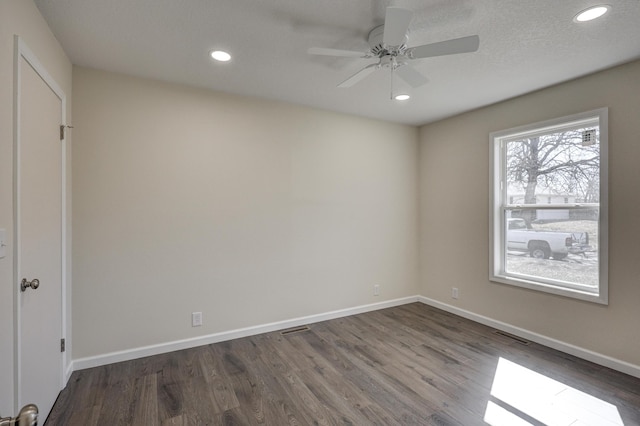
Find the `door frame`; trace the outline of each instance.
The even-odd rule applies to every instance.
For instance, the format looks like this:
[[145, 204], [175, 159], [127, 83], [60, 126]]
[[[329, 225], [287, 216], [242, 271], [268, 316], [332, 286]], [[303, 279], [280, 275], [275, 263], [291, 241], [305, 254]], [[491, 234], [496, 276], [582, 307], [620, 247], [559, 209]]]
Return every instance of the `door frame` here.
[[[20, 286], [21, 272], [21, 222], [20, 218], [21, 210], [21, 201], [20, 197], [21, 185], [20, 179], [21, 165], [21, 137], [20, 130], [21, 118], [20, 114], [21, 98], [20, 88], [21, 84], [21, 59], [25, 60], [59, 99], [61, 104], [61, 114], [60, 121], [61, 125], [66, 125], [66, 96], [64, 92], [20, 36], [14, 34], [14, 85], [13, 108], [13, 210], [14, 218], [13, 239], [14, 243], [13, 262], [14, 294], [14, 411], [18, 412], [19, 408], [30, 401], [21, 401], [22, 380], [21, 373], [22, 364], [21, 359], [22, 350], [21, 329]], [[67, 191], [67, 143], [65, 134], [61, 141], [61, 225], [61, 298], [60, 302], [61, 310], [61, 338], [68, 342], [66, 333], [67, 327]], [[66, 352], [61, 357], [61, 362], [59, 376], [59, 390], [63, 388], [69, 376], [66, 372], [67, 366]], [[66, 350], [71, 348], [67, 343]]]

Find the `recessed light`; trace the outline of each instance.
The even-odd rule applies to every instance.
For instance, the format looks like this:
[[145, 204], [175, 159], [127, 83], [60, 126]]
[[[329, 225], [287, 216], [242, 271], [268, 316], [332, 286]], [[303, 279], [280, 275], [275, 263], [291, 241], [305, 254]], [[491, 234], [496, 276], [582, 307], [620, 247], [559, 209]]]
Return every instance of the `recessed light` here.
[[230, 60], [232, 56], [228, 53], [224, 51], [219, 50], [215, 50], [210, 52], [210, 56], [214, 59], [221, 62], [226, 62]]
[[605, 14], [611, 9], [611, 5], [597, 5], [584, 10], [578, 13], [574, 18], [574, 22], [585, 22], [593, 20], [599, 18]]
[[394, 96], [394, 99], [400, 101], [405, 101], [409, 99], [410, 99], [410, 95], [406, 94], [399, 94]]

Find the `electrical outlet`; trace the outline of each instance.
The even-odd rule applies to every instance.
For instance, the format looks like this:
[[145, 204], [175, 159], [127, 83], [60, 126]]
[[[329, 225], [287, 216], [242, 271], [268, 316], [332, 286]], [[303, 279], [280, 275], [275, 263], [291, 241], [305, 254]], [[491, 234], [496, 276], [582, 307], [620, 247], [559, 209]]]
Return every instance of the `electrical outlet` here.
[[459, 297], [459, 292], [458, 288], [454, 287], [453, 286], [451, 294], [453, 299], [458, 299]]
[[374, 285], [373, 292], [374, 296], [378, 296], [379, 294], [380, 286], [378, 285]]
[[192, 327], [202, 326], [203, 322], [202, 316], [202, 312], [193, 312], [192, 315]]

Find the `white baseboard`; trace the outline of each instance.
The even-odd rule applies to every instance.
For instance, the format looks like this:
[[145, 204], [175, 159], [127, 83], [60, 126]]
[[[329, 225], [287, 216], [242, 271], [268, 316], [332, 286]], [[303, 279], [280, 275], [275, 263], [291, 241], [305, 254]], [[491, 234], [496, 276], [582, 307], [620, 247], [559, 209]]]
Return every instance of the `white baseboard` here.
[[417, 296], [418, 301], [425, 304], [471, 320], [485, 325], [543, 345], [615, 370], [640, 378], [640, 366], [620, 360], [577, 346], [564, 342], [518, 327], [487, 317], [450, 305], [422, 296]]
[[170, 342], [136, 348], [89, 357], [76, 359], [71, 362], [68, 371], [74, 371], [155, 355], [245, 337], [319, 322], [392, 307], [417, 302], [419, 296], [411, 296], [377, 303], [339, 310], [260, 325], [202, 336]]
[[518, 327], [453, 306], [422, 296], [413, 296], [382, 302], [281, 321], [181, 340], [136, 348], [89, 357], [75, 359], [69, 364], [65, 372], [66, 383], [73, 371], [85, 369], [185, 349], [275, 331], [387, 308], [417, 302], [432, 306], [490, 327], [498, 329], [603, 366], [640, 378], [640, 366], [623, 361], [564, 342]]
[[64, 370], [63, 384], [63, 388], [66, 386], [74, 370], [73, 369], [74, 365], [73, 361], [72, 361], [67, 364], [65, 369]]

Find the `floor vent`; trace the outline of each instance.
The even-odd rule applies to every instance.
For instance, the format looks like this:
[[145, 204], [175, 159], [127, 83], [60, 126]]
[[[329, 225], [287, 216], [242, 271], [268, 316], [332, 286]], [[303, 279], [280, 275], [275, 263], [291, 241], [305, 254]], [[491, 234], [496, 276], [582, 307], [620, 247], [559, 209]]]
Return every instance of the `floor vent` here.
[[531, 342], [529, 341], [514, 335], [505, 332], [500, 330], [494, 330], [493, 333], [502, 336], [507, 337], [521, 344], [526, 345], [530, 345]]
[[295, 333], [297, 333], [310, 330], [311, 329], [307, 326], [299, 326], [301, 327], [296, 327], [284, 330], [279, 333], [282, 335], [289, 335]]

